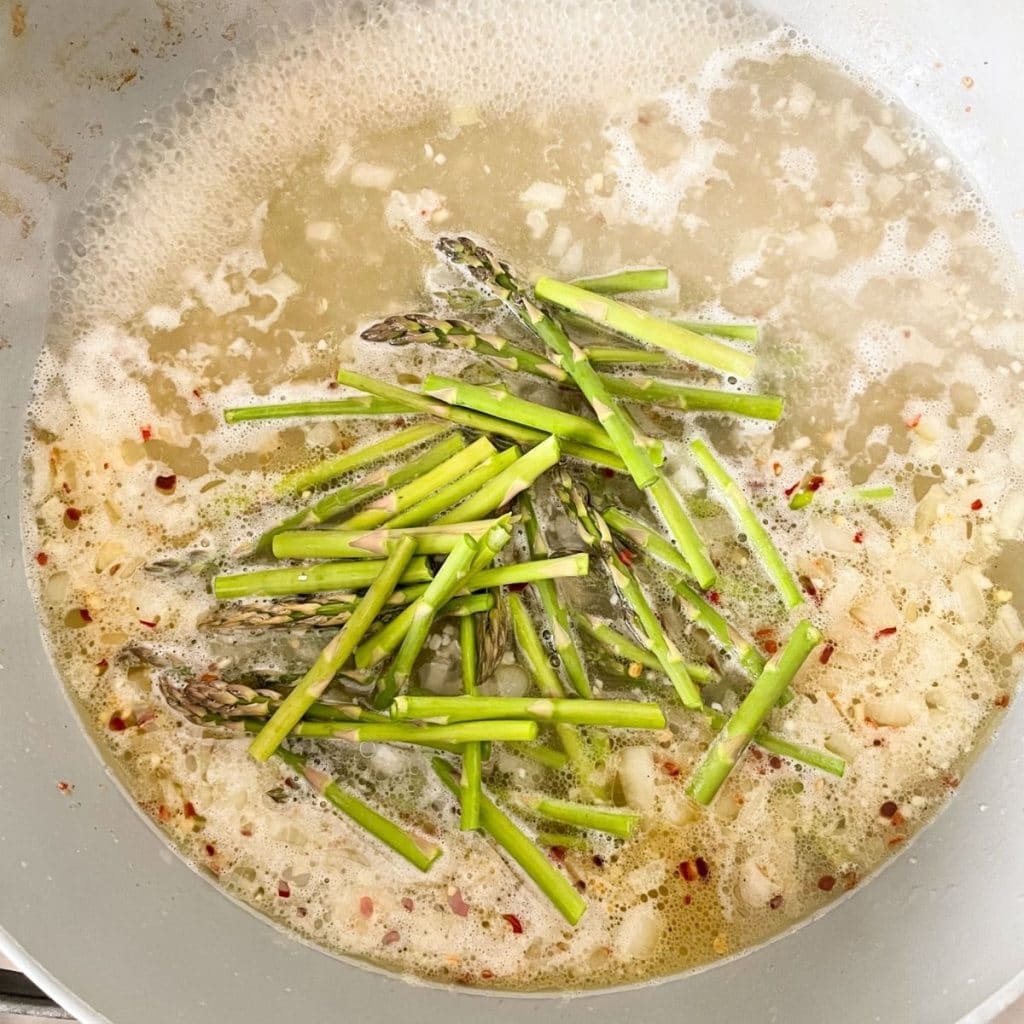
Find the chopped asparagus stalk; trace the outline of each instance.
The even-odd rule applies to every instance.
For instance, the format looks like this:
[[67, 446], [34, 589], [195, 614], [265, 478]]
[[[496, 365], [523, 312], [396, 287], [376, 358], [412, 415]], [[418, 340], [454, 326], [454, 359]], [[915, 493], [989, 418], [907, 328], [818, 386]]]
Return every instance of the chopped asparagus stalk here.
[[[533, 585], [550, 624], [553, 645], [569, 683], [578, 696], [588, 698], [592, 696], [592, 690], [587, 672], [579, 652], [570, 626], [568, 608], [560, 597], [556, 583], [552, 580], [536, 580]], [[544, 539], [529, 492], [524, 490], [518, 500], [530, 555], [535, 559], [550, 556], [550, 551]]]
[[416, 543], [410, 538], [404, 538], [399, 542], [349, 620], [339, 633], [328, 642], [309, 671], [302, 678], [250, 745], [249, 754], [257, 760], [266, 761], [276, 751], [285, 738], [311, 707], [323, 694], [339, 669], [346, 663], [384, 606], [412, 558]]
[[881, 486], [877, 487], [870, 487], [858, 488], [853, 491], [854, 497], [859, 500], [867, 502], [882, 501], [887, 500], [894, 497], [895, 491], [892, 486]]
[[759, 339], [759, 326], [755, 324], [714, 323], [673, 318], [672, 322], [688, 330], [696, 333], [734, 339], [756, 344]]
[[446, 748], [459, 747], [472, 742], [494, 742], [527, 743], [537, 739], [538, 723], [527, 720], [515, 720], [505, 721], [488, 720], [477, 722], [460, 722], [447, 725], [421, 725], [403, 722], [375, 723], [299, 722], [291, 734], [297, 737], [337, 740], [353, 743], [398, 743]]
[[[379, 575], [387, 561], [378, 559], [361, 561], [320, 563], [308, 566], [250, 571], [242, 573], [217, 576], [213, 581], [213, 594], [220, 600], [257, 596], [271, 596], [312, 593], [336, 590], [355, 590], [368, 588]], [[400, 583], [419, 583], [431, 580], [431, 572], [424, 556], [411, 559], [401, 578]]]
[[457, 697], [398, 696], [391, 707], [391, 716], [399, 720], [414, 719], [446, 724], [451, 722], [490, 719], [524, 719], [545, 722], [617, 728], [656, 730], [665, 728], [666, 720], [663, 712], [656, 704], [632, 701], [542, 697], [489, 697], [473, 696]]
[[634, 831], [639, 822], [639, 815], [622, 809], [595, 806], [558, 799], [536, 796], [524, 796], [519, 798], [521, 804], [534, 814], [558, 823], [588, 830], [605, 832], [622, 839], [628, 838]]
[[666, 407], [686, 412], [722, 412], [771, 421], [778, 421], [783, 413], [784, 401], [779, 395], [755, 395], [692, 387], [645, 377], [637, 378], [627, 378], [608, 376], [604, 379], [610, 392], [625, 400]]
[[[461, 807], [460, 826], [462, 830], [475, 830], [479, 828], [482, 791], [482, 772], [483, 748], [481, 743], [470, 743], [465, 746], [462, 756], [462, 769], [460, 779], [460, 803]], [[471, 617], [460, 620], [460, 660], [464, 693], [472, 700], [478, 693], [479, 671], [478, 641], [475, 621]]]
[[713, 799], [799, 670], [810, 653], [822, 641], [822, 635], [809, 621], [803, 620], [797, 626], [781, 651], [770, 659], [765, 668], [741, 704], [728, 720], [711, 746], [687, 787], [688, 794], [700, 804], [707, 806]]
[[401, 413], [406, 410], [399, 404], [370, 396], [358, 396], [336, 400], [319, 400], [267, 404], [224, 409], [224, 420], [229, 424], [251, 421], [288, 418], [328, 416], [370, 416]]
[[541, 744], [533, 744], [517, 748], [516, 753], [555, 771], [560, 771], [569, 765], [569, 757], [564, 751], [555, 749]]
[[[586, 903], [570, 881], [552, 864], [550, 859], [485, 795], [481, 800], [480, 817], [481, 827], [525, 872], [570, 924], [575, 925], [586, 911]], [[459, 785], [453, 770], [444, 759], [434, 758], [431, 763], [442, 783], [455, 797], [459, 796]]]
[[689, 564], [674, 546], [659, 534], [638, 520], [619, 509], [614, 507], [603, 510], [604, 519], [613, 531], [625, 539], [632, 545], [678, 572], [692, 576]]
[[659, 477], [644, 438], [613, 396], [609, 394], [600, 376], [589, 363], [584, 350], [570, 341], [559, 323], [536, 307], [527, 297], [526, 290], [507, 265], [495, 260], [491, 254], [465, 237], [455, 238], [447, 237], [440, 240], [439, 248], [450, 261], [466, 270], [483, 288], [502, 300], [527, 328], [534, 332], [553, 353], [552, 361], [569, 374], [591, 406], [599, 423], [603, 426], [622, 461], [639, 488], [646, 488]]
[[717, 577], [705, 543], [696, 530], [672, 484], [665, 478], [660, 478], [649, 490], [649, 494], [656, 508], [663, 518], [693, 576], [702, 588], [709, 588]]
[[440, 526], [434, 525], [403, 528], [384, 527], [363, 531], [351, 531], [336, 529], [297, 531], [287, 531], [277, 535], [272, 543], [274, 556], [283, 559], [313, 558], [318, 559], [373, 559], [385, 557], [400, 539], [407, 536], [413, 538], [419, 555], [436, 555], [449, 553], [463, 534], [479, 539], [496, 521], [492, 519]]
[[540, 845], [550, 848], [560, 847], [567, 850], [586, 851], [591, 847], [590, 841], [585, 836], [548, 832], [538, 832], [536, 838]]
[[[408, 409], [425, 413], [480, 432], [507, 438], [524, 446], [536, 445], [551, 435], [542, 431], [448, 404], [406, 389], [348, 371], [338, 371], [338, 382], [364, 392], [406, 403]], [[621, 459], [612, 453], [575, 442], [566, 442], [562, 447], [565, 454], [619, 471], [625, 468]]]
[[[429, 422], [418, 424], [374, 441], [367, 445], [320, 461], [312, 465], [287, 474], [278, 481], [274, 488], [277, 495], [298, 494], [329, 482], [349, 472], [359, 469], [402, 449], [422, 443], [446, 432], [449, 428], [443, 425]], [[369, 401], [371, 396], [358, 396], [350, 401]]]
[[277, 755], [283, 762], [303, 777], [306, 782], [338, 811], [350, 819], [419, 869], [425, 872], [441, 854], [441, 848], [424, 840], [418, 839], [371, 808], [356, 797], [348, 793], [327, 775], [310, 766], [305, 759], [283, 748], [278, 748]]
[[[586, 345], [587, 357], [593, 365], [612, 365], [616, 367], [626, 365], [667, 365], [673, 362], [673, 358], [666, 353], [648, 349], [629, 347]], [[604, 376], [606, 383], [615, 378]]]
[[575, 287], [597, 294], [623, 294], [636, 292], [659, 291], [668, 288], [668, 268], [652, 268], [648, 269], [621, 271], [594, 277], [577, 279], [573, 283]]
[[797, 583], [763, 524], [736, 483], [703, 441], [696, 439], [690, 442], [691, 453], [698, 466], [704, 474], [721, 492], [737, 521], [746, 534], [749, 545], [759, 556], [769, 577], [775, 585], [787, 609], [797, 608], [803, 601], [803, 596]]
[[535, 292], [538, 299], [561, 307], [611, 331], [672, 352], [685, 359], [724, 373], [746, 378], [753, 374], [755, 360], [753, 356], [672, 322], [664, 320], [608, 296], [596, 295], [581, 288], [545, 277], [536, 282]]

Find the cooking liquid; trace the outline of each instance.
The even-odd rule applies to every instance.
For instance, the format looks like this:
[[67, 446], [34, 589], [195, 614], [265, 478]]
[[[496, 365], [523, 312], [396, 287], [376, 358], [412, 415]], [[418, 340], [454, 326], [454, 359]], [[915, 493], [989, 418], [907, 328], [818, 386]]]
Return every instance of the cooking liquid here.
[[[58, 285], [59, 313], [40, 365], [30, 430], [26, 539], [42, 620], [62, 675], [132, 793], [186, 855], [234, 894], [323, 947], [435, 980], [514, 989], [573, 989], [637, 981], [694, 967], [766, 939], [857, 884], [940, 810], [1012, 689], [1020, 661], [1022, 471], [1020, 306], [1004, 251], [979, 199], [937, 143], [900, 109], [781, 29], [737, 7], [644, 3], [449, 5], [422, 18], [413, 4], [373, 7], [363, 20], [335, 13], [191, 81], [186, 95], [130, 142], [77, 225]], [[437, 264], [435, 236], [460, 230], [483, 237], [525, 274], [590, 275], [627, 266], [670, 266], [673, 288], [638, 300], [661, 314], [762, 323], [756, 390], [784, 394], [788, 411], [778, 427], [732, 419], [637, 412], [644, 425], [669, 438], [670, 465], [720, 566], [720, 610], [769, 649], [792, 625], [713, 491], [706, 498], [681, 442], [704, 432], [727, 458], [809, 592], [806, 610], [828, 637], [796, 681], [797, 699], [772, 717], [773, 731], [848, 758], [843, 780], [751, 751], [707, 812], [684, 800], [683, 786], [712, 733], [655, 679], [637, 683], [588, 652], [595, 684], [608, 695], [655, 694], [670, 713], [670, 734], [613, 733], [606, 774], [615, 794], [644, 812], [644, 826], [625, 843], [590, 834], [587, 849], [565, 851], [563, 868], [585, 891], [589, 911], [573, 930], [483, 837], [459, 832], [456, 809], [418, 750], [330, 745], [312, 752], [343, 784], [446, 851], [423, 875], [326, 808], [276, 763], [252, 763], [244, 739], [209, 738], [165, 707], [148, 672], [122, 655], [130, 644], [185, 659], [195, 670], [304, 669], [325, 639], [323, 633], [204, 634], [196, 625], [213, 606], [202, 573], [154, 576], [143, 565], [188, 550], [230, 565], [230, 556], [292, 508], [272, 497], [277, 475], [394, 427], [394, 418], [223, 424], [224, 407], [287, 397], [338, 397], [330, 383], [339, 364], [409, 383], [430, 370], [488, 380], [500, 371], [459, 353], [375, 347], [356, 339], [365, 323], [396, 311], [435, 309], [434, 292], [466, 283]], [[506, 747], [487, 766], [490, 787], [575, 795], [571, 776], [548, 771]], [[716, 657], [651, 576], [644, 576], [688, 658]], [[564, 586], [565, 599], [621, 618], [599, 572]], [[447, 626], [420, 682], [458, 688]], [[810, 507], [791, 512], [785, 490], [811, 472], [826, 478]], [[719, 654], [724, 680], [710, 694], [731, 709], [748, 682]], [[573, 549], [573, 537], [547, 499], [541, 506], [551, 547]], [[505, 379], [539, 400], [568, 401], [530, 378]], [[889, 485], [893, 499], [864, 503], [853, 489]], [[585, 476], [601, 499], [608, 482]]]

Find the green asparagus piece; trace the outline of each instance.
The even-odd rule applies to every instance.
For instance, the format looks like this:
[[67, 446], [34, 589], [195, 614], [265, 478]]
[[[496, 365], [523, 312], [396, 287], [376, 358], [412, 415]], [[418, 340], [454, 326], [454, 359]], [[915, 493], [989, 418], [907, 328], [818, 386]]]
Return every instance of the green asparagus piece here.
[[[213, 594], [220, 600], [257, 596], [270, 596], [313, 593], [336, 590], [363, 589], [371, 585], [385, 565], [385, 559], [359, 561], [320, 563], [307, 566], [261, 570], [217, 576], [213, 581]], [[425, 557], [415, 557], [409, 563], [401, 578], [402, 583], [428, 582], [432, 577]]]
[[[536, 445], [550, 435], [545, 432], [445, 403], [409, 390], [342, 369], [337, 376], [340, 383], [365, 392], [397, 401], [404, 401], [408, 409], [421, 412], [488, 434], [504, 437], [524, 446]], [[619, 471], [625, 468], [621, 458], [606, 451], [575, 442], [566, 442], [562, 447], [565, 454]]]
[[[278, 481], [274, 488], [277, 495], [298, 494], [329, 482], [349, 472], [361, 468], [404, 448], [419, 444], [446, 432], [448, 427], [434, 423], [421, 423], [376, 440], [362, 447], [339, 454], [287, 474]], [[358, 396], [350, 401], [371, 401], [371, 396]]]
[[327, 775], [311, 767], [304, 758], [284, 748], [278, 748], [277, 755], [282, 761], [303, 777], [312, 788], [338, 811], [353, 821], [419, 869], [425, 872], [441, 854], [440, 846], [418, 839], [374, 810], [357, 798], [345, 791]]
[[[664, 352], [641, 348], [591, 345], [585, 346], [588, 359], [594, 365], [612, 365], [617, 367], [636, 364], [643, 365], [669, 365], [674, 362], [673, 358]], [[605, 377], [606, 382], [615, 378]]]
[[617, 508], [612, 507], [604, 509], [602, 515], [612, 530], [628, 541], [632, 545], [673, 569], [688, 576], [693, 576], [689, 565], [676, 548], [659, 534], [638, 520]]
[[627, 414], [607, 390], [601, 377], [590, 364], [583, 349], [573, 343], [556, 320], [544, 313], [529, 300], [525, 289], [506, 264], [495, 260], [491, 254], [467, 238], [444, 237], [439, 241], [439, 249], [450, 261], [466, 270], [483, 288], [502, 300], [524, 325], [534, 332], [554, 354], [553, 362], [570, 375], [591, 406], [599, 423], [603, 426], [622, 461], [639, 488], [646, 488], [659, 477], [643, 437]]
[[[552, 642], [570, 685], [579, 697], [589, 698], [593, 695], [590, 681], [571, 630], [567, 607], [560, 597], [557, 585], [553, 580], [537, 580], [533, 585], [549, 622], [552, 634]], [[550, 557], [550, 550], [543, 536], [529, 492], [525, 491], [518, 497], [530, 556], [534, 559]]]
[[640, 820], [638, 815], [622, 809], [595, 806], [558, 799], [535, 796], [521, 796], [518, 801], [529, 811], [543, 818], [579, 828], [608, 833], [619, 838], [627, 838], [632, 834]]
[[[481, 827], [525, 872], [571, 925], [575, 925], [586, 911], [586, 903], [570, 881], [558, 871], [547, 856], [487, 797], [481, 799], [480, 818]], [[450, 765], [441, 758], [434, 758], [431, 763], [442, 783], [455, 797], [459, 795], [458, 781]]]
[[854, 496], [859, 500], [869, 502], [886, 500], [892, 498], [895, 493], [893, 486], [881, 486], [879, 487], [870, 487], [858, 488], [854, 490]]
[[320, 698], [337, 672], [353, 654], [355, 649], [382, 609], [411, 560], [416, 544], [410, 537], [399, 541], [350, 619], [338, 634], [328, 642], [313, 665], [278, 709], [250, 745], [249, 754], [257, 760], [266, 761], [275, 752], [293, 728], [304, 716], [312, 704]]
[[525, 719], [546, 722], [628, 729], [658, 730], [665, 728], [666, 720], [661, 708], [655, 704], [634, 701], [544, 697], [491, 697], [473, 696], [457, 697], [397, 696], [391, 707], [391, 717], [401, 720], [414, 719], [446, 724], [451, 722], [491, 719]]
[[626, 304], [607, 296], [599, 296], [575, 286], [544, 277], [535, 284], [535, 294], [540, 301], [554, 304], [618, 334], [673, 352], [685, 359], [725, 373], [745, 378], [753, 374], [755, 360], [752, 355]]
[[691, 454], [704, 475], [721, 491], [734, 516], [745, 533], [750, 547], [759, 555], [767, 573], [779, 592], [787, 609], [793, 609], [803, 603], [803, 597], [800, 588], [761, 521], [736, 483], [703, 441], [696, 439], [690, 442]]
[[702, 588], [708, 588], [714, 583], [716, 572], [705, 544], [695, 528], [672, 484], [665, 478], [660, 478], [649, 490], [649, 495], [665, 522], [693, 576]]
[[560, 847], [564, 849], [571, 849], [579, 851], [589, 851], [591, 844], [585, 836], [548, 832], [537, 832], [536, 841], [541, 845], [550, 848]]
[[636, 292], [659, 291], [668, 288], [668, 268], [653, 268], [611, 273], [594, 277], [577, 279], [573, 283], [575, 287], [597, 294], [622, 294]]
[[525, 720], [500, 721], [489, 720], [477, 722], [460, 722], [447, 725], [420, 725], [402, 722], [373, 723], [299, 722], [291, 733], [295, 737], [337, 740], [355, 743], [399, 743], [446, 748], [457, 747], [473, 742], [496, 742], [527, 743], [537, 738], [538, 726], [536, 722]]
[[752, 688], [712, 744], [686, 789], [694, 800], [706, 807], [711, 802], [734, 767], [811, 652], [822, 641], [822, 635], [809, 621], [803, 620], [797, 626], [780, 652], [771, 658]]
[[559, 771], [569, 766], [569, 757], [564, 751], [555, 749], [541, 744], [533, 744], [517, 748], [516, 753], [555, 771]]
[[[460, 803], [461, 807], [460, 826], [462, 830], [475, 830], [479, 828], [482, 787], [482, 772], [483, 750], [481, 743], [470, 743], [465, 746], [462, 756], [462, 769], [460, 779]], [[479, 666], [476, 623], [471, 617], [460, 620], [460, 658], [464, 692], [471, 700], [478, 694]]]
[[555, 436], [549, 436], [508, 466], [463, 502], [437, 518], [436, 525], [454, 524], [475, 520], [491, 514], [506, 505], [535, 482], [546, 471], [558, 463], [564, 445]]
[[615, 449], [603, 427], [594, 420], [579, 416], [520, 398], [503, 387], [474, 385], [454, 379], [431, 374], [425, 380], [422, 387], [423, 392], [447, 403], [471, 409], [545, 431], [564, 439], [574, 440], [610, 451]]
[[[610, 651], [616, 657], [659, 673], [662, 673], [661, 664], [655, 656], [596, 617], [582, 613], [574, 612], [573, 617], [580, 629]], [[686, 667], [687, 674], [697, 683], [708, 683], [715, 675], [707, 665], [687, 662]]]
[[[450, 483], [461, 479], [472, 470], [495, 454], [496, 449], [489, 439], [481, 437], [437, 467], [392, 492], [385, 494], [368, 504], [359, 512], [343, 521], [340, 527], [351, 530], [375, 528], [397, 517], [400, 513], [422, 501]], [[404, 525], [423, 525], [420, 523], [407, 523]]]
[[419, 477], [442, 463], [465, 447], [465, 442], [459, 434], [451, 434], [415, 458], [393, 470], [379, 469], [366, 475], [355, 483], [330, 492], [311, 506], [287, 517], [270, 529], [264, 532], [254, 546], [252, 554], [262, 554], [271, 550], [273, 539], [277, 534], [286, 530], [323, 524], [343, 514], [360, 503], [374, 498]]
[[672, 322], [688, 330], [696, 333], [734, 339], [752, 343], [756, 343], [759, 339], [759, 328], [757, 324], [747, 324], [713, 323], [673, 318]]
[[625, 400], [667, 407], [682, 411], [726, 412], [757, 419], [778, 421], [783, 413], [784, 401], [779, 395], [754, 395], [701, 388], [696, 388], [646, 377], [632, 378], [605, 376], [605, 382], [610, 392]]
[[395, 528], [388, 526], [366, 531], [352, 531], [333, 529], [282, 532], [273, 539], [273, 552], [275, 557], [286, 559], [314, 558], [321, 559], [372, 559], [385, 557], [398, 541], [404, 537], [413, 537], [418, 555], [448, 554], [463, 534], [476, 538], [482, 536], [497, 520], [491, 519], [450, 525]]
[[336, 416], [367, 416], [402, 413], [405, 409], [396, 403], [372, 397], [359, 396], [335, 400], [315, 400], [228, 408], [224, 410], [224, 420], [229, 424], [250, 421], [301, 417]]
[[400, 345], [416, 342], [424, 342], [439, 348], [460, 348], [490, 358], [507, 370], [526, 372], [562, 383], [569, 377], [545, 357], [523, 348], [500, 336], [481, 333], [467, 322], [455, 319], [438, 319], [417, 313], [391, 317], [372, 326], [360, 335], [364, 340]]
[[386, 708], [402, 688], [407, 685], [439, 608], [451, 598], [469, 575], [472, 562], [479, 549], [478, 542], [465, 535], [448, 556], [422, 596], [412, 605], [409, 625], [395, 658], [377, 687], [374, 703], [377, 708]]

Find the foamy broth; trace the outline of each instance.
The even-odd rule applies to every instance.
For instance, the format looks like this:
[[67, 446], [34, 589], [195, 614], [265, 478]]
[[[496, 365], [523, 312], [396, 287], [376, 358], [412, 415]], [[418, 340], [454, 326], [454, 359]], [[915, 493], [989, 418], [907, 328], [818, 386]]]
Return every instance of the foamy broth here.
[[[32, 408], [26, 542], [45, 628], [64, 678], [132, 792], [184, 853], [240, 897], [318, 944], [429, 978], [512, 988], [575, 988], [635, 981], [696, 966], [777, 933], [858, 883], [940, 809], [1013, 684], [1020, 651], [1022, 480], [1020, 309], [1006, 256], [979, 199], [938, 144], [900, 109], [784, 31], [735, 6], [661, 3], [387, 5], [363, 16], [320, 15], [313, 30], [267, 37], [254, 52], [194, 78], [182, 98], [125, 144], [76, 228], [58, 284], [59, 307]], [[373, 435], [375, 421], [321, 420], [225, 427], [221, 409], [262, 396], [324, 396], [339, 363], [390, 379], [471, 366], [464, 354], [372, 347], [355, 339], [360, 325], [387, 313], [432, 307], [432, 292], [461, 281], [437, 267], [432, 239], [451, 229], [476, 232], [525, 272], [568, 277], [631, 265], [668, 265], [674, 286], [645, 303], [661, 313], [762, 322], [756, 389], [784, 393], [788, 413], [775, 429], [742, 421], [665, 415], [652, 424], [672, 438], [670, 462], [720, 565], [722, 609], [748, 632], [787, 630], [780, 608], [723, 509], [707, 501], [679, 441], [708, 432], [759, 505], [790, 562], [818, 594], [807, 606], [834, 650], [827, 664], [816, 654], [796, 682], [797, 697], [771, 724], [782, 736], [839, 752], [850, 764], [843, 780], [750, 753], [708, 813], [685, 801], [682, 786], [711, 732], [663, 691], [671, 734], [615, 734], [608, 770], [614, 776], [624, 748], [642, 748], [615, 792], [644, 811], [644, 828], [624, 844], [594, 835], [587, 851], [567, 851], [564, 869], [585, 888], [590, 909], [573, 930], [483, 838], [459, 832], [454, 806], [418, 751], [381, 747], [317, 752], [345, 784], [417, 832], [435, 832], [446, 854], [423, 876], [299, 789], [282, 788], [282, 766], [251, 762], [244, 740], [209, 739], [182, 723], [120, 652], [134, 642], [224, 671], [308, 665], [324, 635], [203, 636], [195, 626], [213, 603], [200, 576], [154, 577], [141, 566], [180, 549], [229, 554], [283, 514], [270, 489], [278, 473]], [[491, 784], [570, 793], [572, 783], [500, 748], [489, 769]], [[810, 507], [793, 513], [783, 491], [811, 471], [828, 479]], [[691, 657], [712, 651], [665, 602], [666, 621]], [[857, 501], [853, 488], [892, 484], [897, 496], [880, 504]], [[629, 693], [631, 681], [591, 663], [606, 692]], [[701, 857], [709, 871], [688, 882], [678, 866]], [[725, 662], [727, 710], [741, 677]], [[565, 588], [578, 604], [604, 582]], [[553, 547], [569, 540], [546, 508]], [[454, 648], [441, 632], [432, 657], [442, 662]], [[177, 474], [171, 495], [156, 489], [156, 476]]]

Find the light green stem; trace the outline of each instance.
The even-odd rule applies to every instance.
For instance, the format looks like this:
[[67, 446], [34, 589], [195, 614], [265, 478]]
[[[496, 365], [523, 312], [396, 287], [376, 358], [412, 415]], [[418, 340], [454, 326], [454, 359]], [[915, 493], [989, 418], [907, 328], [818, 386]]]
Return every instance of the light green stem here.
[[664, 520], [693, 576], [705, 590], [714, 583], [716, 572], [705, 544], [693, 524], [672, 484], [665, 478], [660, 478], [648, 491], [651, 499]]
[[[547, 855], [539, 848], [487, 797], [481, 799], [480, 826], [525, 872], [571, 925], [577, 924], [586, 909], [586, 903], [570, 881], [553, 865]], [[442, 758], [434, 758], [431, 763], [442, 783], [455, 797], [459, 796], [459, 784], [452, 768]]]
[[646, 269], [620, 271], [594, 277], [577, 279], [573, 283], [575, 287], [597, 294], [622, 294], [636, 292], [659, 291], [667, 288], [669, 281], [667, 267]]
[[752, 418], [774, 421], [781, 419], [784, 407], [783, 397], [772, 395], [754, 395], [691, 387], [645, 377], [629, 378], [606, 376], [606, 384], [612, 393], [625, 400], [661, 406], [688, 412], [725, 412]]
[[517, 749], [516, 753], [554, 771], [559, 771], [569, 766], [569, 757], [563, 750], [559, 750], [540, 744], [531, 744]]
[[391, 716], [399, 720], [416, 719], [446, 724], [451, 722], [491, 719], [526, 719], [541, 722], [596, 726], [604, 728], [619, 728], [657, 730], [665, 728], [666, 720], [663, 712], [656, 704], [633, 701], [542, 697], [494, 697], [472, 696], [457, 697], [397, 696], [391, 707]]
[[384, 606], [412, 558], [416, 543], [410, 538], [405, 538], [398, 543], [377, 577], [341, 631], [332, 638], [322, 650], [316, 661], [273, 715], [250, 745], [249, 754], [257, 760], [267, 761], [314, 702], [320, 698], [339, 669], [345, 664]]
[[438, 747], [458, 747], [471, 742], [494, 742], [527, 743], [537, 738], [538, 724], [528, 720], [488, 720], [477, 722], [460, 722], [447, 725], [423, 725], [401, 722], [377, 723], [299, 722], [291, 735], [302, 738], [339, 740], [354, 743], [400, 743]]
[[708, 480], [718, 488], [741, 528], [745, 532], [749, 546], [758, 554], [767, 573], [779, 592], [787, 609], [791, 610], [803, 603], [803, 597], [800, 588], [760, 519], [739, 487], [703, 441], [695, 438], [690, 444], [690, 451], [695, 461]]
[[405, 409], [396, 403], [373, 397], [358, 396], [334, 400], [317, 400], [267, 404], [224, 409], [224, 421], [229, 424], [252, 421], [302, 417], [337, 416], [369, 416], [402, 413]]
[[705, 335], [711, 335], [739, 340], [755, 344], [759, 339], [759, 326], [755, 324], [714, 323], [672, 318], [672, 322], [690, 331]]
[[619, 838], [628, 838], [633, 832], [639, 822], [639, 815], [625, 810], [605, 807], [600, 807], [553, 798], [524, 796], [520, 798], [521, 803], [531, 812], [549, 820], [589, 830], [606, 832]]
[[[460, 828], [466, 831], [479, 829], [480, 807], [482, 795], [482, 775], [483, 747], [479, 742], [465, 745], [462, 756], [462, 768], [460, 780]], [[470, 617], [460, 621], [460, 660], [464, 692], [471, 700], [476, 697], [478, 690], [479, 659], [478, 654], [476, 621]]]
[[803, 620], [796, 627], [781, 651], [770, 659], [759, 677], [740, 705], [727, 722], [705, 755], [686, 790], [694, 800], [706, 807], [711, 802], [811, 652], [822, 641], [822, 635], [809, 621]]
[[[220, 600], [257, 596], [273, 596], [297, 594], [309, 594], [327, 591], [360, 590], [369, 587], [379, 575], [387, 561], [379, 559], [348, 562], [319, 563], [307, 566], [261, 570], [215, 577], [213, 581], [213, 594]], [[425, 558], [417, 557], [410, 561], [401, 579], [401, 583], [417, 583], [430, 581], [431, 574]]]
[[273, 539], [273, 552], [276, 557], [284, 559], [377, 559], [386, 557], [400, 539], [413, 537], [416, 552], [421, 555], [448, 554], [463, 534], [476, 538], [481, 536], [497, 521], [493, 519], [441, 526], [429, 526], [402, 528], [383, 527], [368, 531], [332, 529], [282, 532]]
[[692, 573], [686, 560], [672, 544], [651, 528], [618, 508], [611, 507], [603, 510], [602, 515], [613, 531], [625, 539], [633, 546], [641, 550], [678, 572], [692, 577]]
[[588, 851], [592, 845], [585, 836], [548, 832], [538, 832], [536, 838], [539, 844], [548, 848], [561, 847], [567, 850]]

